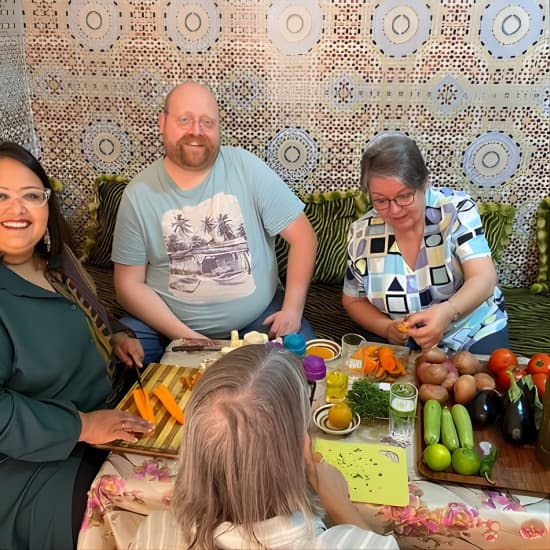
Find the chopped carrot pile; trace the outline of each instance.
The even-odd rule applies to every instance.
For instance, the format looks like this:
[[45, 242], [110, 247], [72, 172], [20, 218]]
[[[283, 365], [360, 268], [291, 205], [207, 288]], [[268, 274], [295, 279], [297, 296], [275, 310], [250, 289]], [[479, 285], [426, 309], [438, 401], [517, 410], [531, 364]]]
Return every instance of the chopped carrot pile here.
[[365, 376], [369, 376], [381, 381], [389, 378], [393, 378], [406, 375], [407, 371], [403, 359], [395, 356], [394, 351], [389, 346], [383, 345], [370, 345], [359, 348], [352, 356], [353, 359], [361, 360], [363, 373]]

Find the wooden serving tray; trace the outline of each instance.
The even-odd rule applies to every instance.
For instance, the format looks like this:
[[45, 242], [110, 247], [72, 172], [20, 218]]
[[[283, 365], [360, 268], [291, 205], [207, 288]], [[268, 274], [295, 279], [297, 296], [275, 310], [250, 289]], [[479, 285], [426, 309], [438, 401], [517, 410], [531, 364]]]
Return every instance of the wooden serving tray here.
[[435, 472], [428, 468], [422, 461], [422, 455], [425, 448], [423, 437], [423, 421], [422, 404], [419, 403], [417, 413], [415, 431], [415, 447], [417, 472], [425, 478], [441, 483], [454, 483], [475, 486], [485, 489], [509, 490], [514, 493], [546, 497], [550, 497], [550, 470], [545, 470], [535, 457], [535, 448], [533, 444], [521, 445], [517, 446], [507, 442], [502, 438], [500, 424], [481, 427], [474, 427], [475, 450], [480, 454], [478, 445], [480, 441], [488, 441], [497, 447], [498, 455], [492, 471], [492, 478], [496, 485], [489, 484], [483, 476], [469, 476], [457, 474], [451, 471]]
[[[183, 411], [191, 395], [191, 389], [186, 387], [188, 382], [195, 376], [199, 375], [199, 369], [151, 362], [141, 374], [142, 381], [145, 389], [149, 394], [155, 417], [156, 430], [152, 435], [146, 436], [133, 443], [122, 441], [115, 441], [107, 444], [97, 445], [97, 447], [116, 451], [129, 452], [147, 455], [173, 457], [177, 456], [178, 451], [183, 435], [183, 426], [177, 423], [152, 392], [156, 385], [162, 383], [169, 388]], [[131, 393], [138, 387], [136, 382], [115, 408], [128, 411], [134, 414], [139, 415]]]

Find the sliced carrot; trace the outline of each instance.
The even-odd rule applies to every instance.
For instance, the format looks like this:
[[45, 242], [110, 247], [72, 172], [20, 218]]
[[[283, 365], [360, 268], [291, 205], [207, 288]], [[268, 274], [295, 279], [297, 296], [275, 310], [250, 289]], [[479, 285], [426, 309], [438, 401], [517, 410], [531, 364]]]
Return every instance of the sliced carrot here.
[[155, 422], [155, 417], [153, 409], [148, 395], [145, 391], [140, 388], [138, 388], [133, 391], [133, 398], [139, 413], [144, 419], [154, 424]]
[[395, 360], [392, 349], [386, 346], [381, 346], [378, 352], [378, 357], [381, 365], [385, 371], [391, 371], [395, 368], [396, 364], [395, 365]]
[[176, 401], [174, 397], [168, 387], [163, 384], [159, 384], [153, 389], [153, 393], [161, 402], [175, 420], [181, 424], [185, 423], [184, 422], [184, 415], [182, 409]]
[[407, 374], [407, 372], [404, 360], [401, 358], [395, 358], [396, 369], [399, 369], [400, 373], [400, 374], [405, 375]]
[[395, 368], [390, 371], [387, 371], [388, 374], [392, 376], [403, 376], [407, 374], [406, 368], [405, 368], [403, 360], [400, 358], [395, 358]]
[[384, 377], [385, 376], [387, 371], [384, 369], [382, 365], [380, 365], [377, 369], [375, 373], [375, 377], [376, 379], [380, 379]]
[[363, 371], [365, 375], [367, 375], [374, 371], [378, 366], [378, 362], [370, 357], [369, 357], [365, 355], [363, 358]]
[[378, 351], [380, 347], [379, 345], [370, 345], [363, 348], [362, 349], [364, 350], [363, 353], [368, 356], [376, 359], [378, 356]]

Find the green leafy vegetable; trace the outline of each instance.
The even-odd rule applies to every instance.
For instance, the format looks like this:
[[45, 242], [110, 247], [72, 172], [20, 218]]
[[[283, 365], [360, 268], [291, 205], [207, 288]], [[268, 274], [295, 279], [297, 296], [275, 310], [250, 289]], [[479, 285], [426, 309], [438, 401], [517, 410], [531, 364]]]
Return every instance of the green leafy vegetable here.
[[347, 394], [347, 400], [354, 413], [358, 413], [362, 420], [372, 419], [376, 417], [381, 418], [389, 418], [389, 391], [380, 388], [379, 384], [368, 379], [367, 378], [355, 380]]

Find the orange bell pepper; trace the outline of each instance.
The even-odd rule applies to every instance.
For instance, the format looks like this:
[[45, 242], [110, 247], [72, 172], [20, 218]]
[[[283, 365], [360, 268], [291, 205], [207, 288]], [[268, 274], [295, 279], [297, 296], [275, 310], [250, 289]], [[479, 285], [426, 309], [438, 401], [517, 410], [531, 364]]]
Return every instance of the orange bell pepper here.
[[161, 402], [171, 415], [178, 423], [183, 424], [184, 422], [184, 415], [182, 409], [176, 401], [174, 397], [168, 387], [163, 384], [159, 384], [153, 389], [153, 393]]

